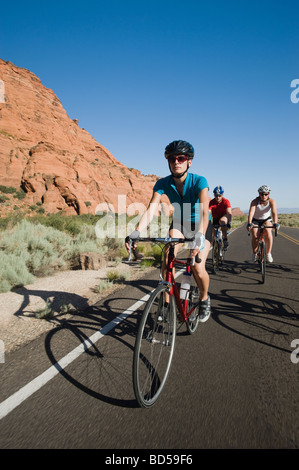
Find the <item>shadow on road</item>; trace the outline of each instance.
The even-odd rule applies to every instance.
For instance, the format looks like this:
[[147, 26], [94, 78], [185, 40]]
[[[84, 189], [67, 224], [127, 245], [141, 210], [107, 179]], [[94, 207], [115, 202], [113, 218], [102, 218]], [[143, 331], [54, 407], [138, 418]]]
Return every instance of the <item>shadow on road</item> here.
[[278, 349], [289, 354], [291, 351], [290, 344], [294, 336], [291, 338], [289, 334], [290, 330], [299, 336], [299, 326], [298, 301], [294, 299], [290, 299], [265, 293], [258, 295], [256, 291], [235, 289], [222, 289], [220, 293], [212, 296], [213, 304], [212, 317], [217, 323], [235, 333], [254, 341], [272, 348]]
[[[124, 305], [132, 305], [150, 291], [157, 285], [157, 280], [140, 279], [128, 282], [131, 287], [137, 287], [135, 298], [125, 298], [126, 289], [118, 291], [118, 297], [114, 296], [109, 297], [100, 303], [91, 307], [77, 311], [71, 318], [59, 320], [60, 324], [48, 333], [45, 340], [45, 348], [51, 363], [57, 367], [61, 375], [80, 390], [97, 399], [115, 406], [134, 408], [138, 406], [133, 392], [132, 381], [132, 368], [135, 337], [137, 333], [136, 322], [142, 312], [142, 308], [135, 311], [133, 315], [128, 316], [115, 326], [102, 339], [95, 344], [91, 343], [89, 339], [92, 334], [100, 330], [124, 311]], [[58, 361], [79, 345], [86, 343], [85, 350], [75, 362], [75, 367], [69, 366], [65, 369], [59, 368]]]

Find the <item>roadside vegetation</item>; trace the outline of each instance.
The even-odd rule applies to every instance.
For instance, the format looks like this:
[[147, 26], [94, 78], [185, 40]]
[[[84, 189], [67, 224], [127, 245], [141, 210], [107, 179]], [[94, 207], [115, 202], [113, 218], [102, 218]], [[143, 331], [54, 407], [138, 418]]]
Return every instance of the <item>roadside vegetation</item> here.
[[298, 213], [294, 213], [292, 214], [279, 214], [278, 219], [279, 224], [283, 226], [295, 227], [299, 227], [299, 215]]
[[[60, 214], [51, 214], [47, 215], [37, 214], [27, 217], [21, 214], [15, 214], [0, 220], [0, 293], [31, 283], [38, 277], [50, 275], [59, 270], [78, 269], [78, 260], [80, 253], [92, 252], [101, 255], [104, 259], [114, 263], [115, 268], [107, 272], [107, 278], [99, 284], [98, 291], [102, 292], [113, 284], [123, 282], [129, 278], [129, 274], [117, 269], [117, 265], [128, 257], [124, 244], [124, 237], [112, 238], [105, 236], [98, 236], [97, 224], [103, 220], [103, 216], [84, 215], [80, 216], [64, 216]], [[142, 270], [151, 266], [159, 265], [161, 261], [162, 247], [147, 243], [140, 243], [138, 247], [139, 252], [143, 254], [143, 260], [138, 264]], [[299, 226], [299, 214], [281, 214], [279, 220], [280, 225]], [[161, 226], [161, 219], [155, 218], [151, 226], [151, 236], [159, 235], [166, 236], [168, 225]], [[232, 229], [246, 222], [247, 216], [233, 218]], [[125, 224], [132, 222], [132, 231], [137, 219], [126, 217]], [[124, 221], [123, 219], [115, 217], [115, 221]]]
[[[107, 230], [101, 235], [96, 225], [103, 220], [103, 216], [84, 215], [80, 216], [64, 216], [60, 214], [40, 215], [25, 217], [21, 214], [0, 219], [0, 293], [34, 282], [34, 278], [50, 275], [57, 271], [81, 268], [78, 261], [81, 253], [96, 253], [111, 264], [115, 265], [115, 270], [107, 270], [107, 278], [99, 287], [100, 292], [110, 287], [114, 283], [121, 283], [128, 279], [129, 272], [124, 273], [124, 269], [118, 270], [117, 265], [129, 257], [124, 245], [124, 236], [120, 238], [111, 238], [106, 235], [109, 231], [105, 224], [100, 224]], [[143, 268], [158, 263], [161, 256], [161, 249], [158, 247], [140, 243], [139, 250], [145, 258], [139, 265]], [[157, 228], [161, 225], [159, 220], [154, 220]], [[136, 223], [131, 216], [124, 222], [129, 223], [131, 218]], [[119, 218], [115, 217], [116, 223]]]

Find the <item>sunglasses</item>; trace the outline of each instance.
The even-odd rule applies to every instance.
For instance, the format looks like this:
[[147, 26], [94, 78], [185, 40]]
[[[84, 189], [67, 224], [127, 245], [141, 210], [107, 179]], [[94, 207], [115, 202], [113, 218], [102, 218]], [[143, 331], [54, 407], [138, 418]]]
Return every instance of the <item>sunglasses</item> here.
[[178, 161], [178, 163], [183, 163], [187, 161], [188, 159], [188, 157], [186, 156], [171, 156], [173, 157], [169, 157], [168, 160], [171, 163], [176, 163], [174, 162]]
[[261, 196], [267, 196], [270, 194], [268, 193], [260, 193]]

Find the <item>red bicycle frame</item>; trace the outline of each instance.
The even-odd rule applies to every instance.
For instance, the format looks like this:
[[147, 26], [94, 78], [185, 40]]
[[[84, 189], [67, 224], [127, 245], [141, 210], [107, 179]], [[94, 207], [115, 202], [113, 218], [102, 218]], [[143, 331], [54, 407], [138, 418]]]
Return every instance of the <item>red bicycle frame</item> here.
[[174, 264], [178, 264], [185, 267], [188, 274], [191, 274], [191, 266], [190, 264], [191, 260], [184, 261], [176, 259], [174, 255], [174, 249], [172, 245], [169, 251], [166, 276], [166, 282], [170, 285], [170, 289], [169, 296], [174, 295], [175, 299], [177, 305], [183, 321], [186, 322], [196, 307], [198, 306], [199, 302], [198, 302], [187, 312], [188, 306], [188, 298], [182, 301], [179, 294], [179, 290], [177, 285], [173, 274]]

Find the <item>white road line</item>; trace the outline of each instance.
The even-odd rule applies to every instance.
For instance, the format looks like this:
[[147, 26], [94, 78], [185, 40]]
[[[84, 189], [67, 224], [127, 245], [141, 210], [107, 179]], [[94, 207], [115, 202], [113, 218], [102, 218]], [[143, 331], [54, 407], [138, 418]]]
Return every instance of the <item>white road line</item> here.
[[151, 293], [148, 293], [142, 298], [106, 325], [100, 330], [95, 333], [74, 349], [59, 361], [52, 366], [43, 373], [9, 397], [0, 404], [0, 420], [6, 416], [18, 406], [42, 387], [58, 374], [82, 354], [91, 347], [99, 340], [105, 336], [108, 332], [114, 328], [126, 318], [132, 314], [146, 302]]

